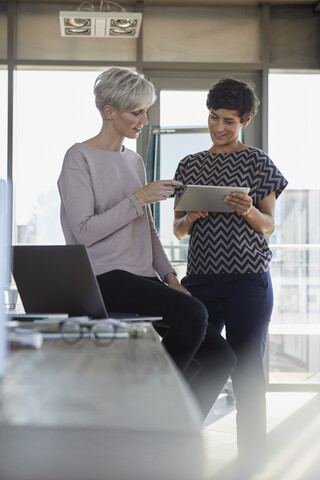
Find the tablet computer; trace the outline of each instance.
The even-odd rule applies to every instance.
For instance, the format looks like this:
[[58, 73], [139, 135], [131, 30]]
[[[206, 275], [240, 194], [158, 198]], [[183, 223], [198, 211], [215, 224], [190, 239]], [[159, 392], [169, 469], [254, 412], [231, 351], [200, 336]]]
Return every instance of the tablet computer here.
[[224, 202], [224, 198], [234, 192], [238, 192], [248, 194], [250, 189], [249, 187], [229, 186], [191, 185], [187, 185], [179, 199], [175, 207], [175, 211], [197, 211], [220, 212], [234, 212], [233, 208]]

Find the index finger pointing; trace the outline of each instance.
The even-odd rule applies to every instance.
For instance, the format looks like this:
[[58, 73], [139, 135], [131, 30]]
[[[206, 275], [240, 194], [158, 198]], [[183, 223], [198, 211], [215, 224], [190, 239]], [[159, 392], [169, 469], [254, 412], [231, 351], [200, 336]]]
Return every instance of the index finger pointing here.
[[167, 180], [163, 181], [166, 182], [163, 184], [170, 186], [177, 186], [182, 187], [183, 185], [183, 183], [179, 181], [173, 180]]

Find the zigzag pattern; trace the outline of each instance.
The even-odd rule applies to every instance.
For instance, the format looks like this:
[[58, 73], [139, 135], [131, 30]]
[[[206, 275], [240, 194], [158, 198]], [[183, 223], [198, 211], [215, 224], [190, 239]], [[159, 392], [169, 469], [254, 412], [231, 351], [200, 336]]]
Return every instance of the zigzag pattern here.
[[[189, 242], [187, 275], [218, 273], [259, 273], [267, 270], [272, 254], [268, 246], [267, 239], [253, 230], [241, 216], [236, 213], [210, 213], [206, 219], [199, 220], [195, 223]], [[254, 205], [275, 190], [277, 198], [288, 183], [267, 155], [259, 149], [251, 147], [245, 150], [228, 154], [216, 154], [206, 151], [185, 157], [179, 164], [174, 178], [185, 184], [240, 186], [249, 186]], [[177, 195], [181, 194], [182, 189], [176, 191]]]

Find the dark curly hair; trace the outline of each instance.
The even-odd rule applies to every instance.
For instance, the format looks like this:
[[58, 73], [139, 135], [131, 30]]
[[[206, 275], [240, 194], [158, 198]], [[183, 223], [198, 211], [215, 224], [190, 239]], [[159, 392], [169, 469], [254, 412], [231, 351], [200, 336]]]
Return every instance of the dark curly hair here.
[[247, 120], [249, 116], [253, 117], [257, 113], [260, 102], [256, 96], [253, 89], [249, 84], [230, 78], [224, 78], [210, 88], [207, 97], [206, 105], [209, 110], [213, 109], [216, 110], [222, 108], [230, 110], [237, 110], [242, 124]]

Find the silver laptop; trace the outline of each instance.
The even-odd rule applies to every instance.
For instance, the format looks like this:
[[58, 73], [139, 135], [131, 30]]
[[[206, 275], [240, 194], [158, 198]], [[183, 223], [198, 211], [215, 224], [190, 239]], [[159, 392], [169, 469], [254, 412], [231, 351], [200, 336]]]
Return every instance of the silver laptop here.
[[[54, 246], [20, 245], [13, 247], [13, 274], [23, 305], [27, 317], [33, 314], [67, 314], [72, 317], [86, 316], [93, 319], [109, 318], [110, 317], [120, 319], [124, 321], [151, 321], [162, 320], [162, 317], [127, 314], [108, 314], [100, 290], [97, 280], [94, 274], [87, 250], [84, 245], [60, 245]], [[22, 319], [21, 314], [13, 317], [18, 317]]]

